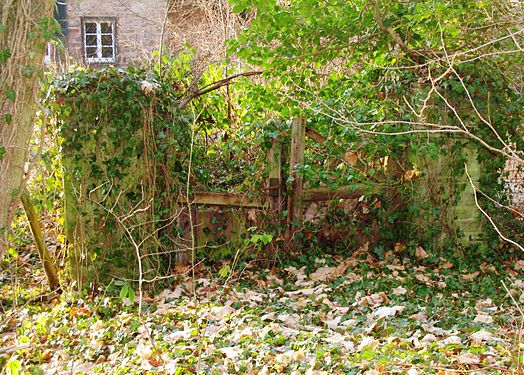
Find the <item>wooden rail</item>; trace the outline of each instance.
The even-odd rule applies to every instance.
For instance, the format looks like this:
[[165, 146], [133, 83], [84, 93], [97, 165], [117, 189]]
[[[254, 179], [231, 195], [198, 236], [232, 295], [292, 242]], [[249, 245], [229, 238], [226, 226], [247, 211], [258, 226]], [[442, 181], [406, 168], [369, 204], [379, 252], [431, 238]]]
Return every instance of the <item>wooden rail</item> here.
[[301, 197], [303, 202], [326, 201], [336, 199], [355, 199], [367, 194], [379, 194], [385, 187], [379, 183], [372, 186], [363, 184], [360, 184], [356, 186], [344, 186], [332, 189], [332, 188], [326, 186], [315, 188], [309, 188], [303, 189]]
[[214, 205], [223, 206], [240, 207], [269, 208], [269, 205], [266, 199], [254, 198], [242, 193], [232, 193], [212, 192], [198, 191], [194, 193], [193, 204], [206, 205]]

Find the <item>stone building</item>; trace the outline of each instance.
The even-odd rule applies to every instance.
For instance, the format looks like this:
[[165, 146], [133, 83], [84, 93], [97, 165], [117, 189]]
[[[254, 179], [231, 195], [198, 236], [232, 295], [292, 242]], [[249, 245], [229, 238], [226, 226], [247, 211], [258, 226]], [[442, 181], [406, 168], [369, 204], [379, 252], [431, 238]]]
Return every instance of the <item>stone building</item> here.
[[163, 30], [166, 24], [165, 17], [169, 0], [62, 0], [57, 2], [60, 12], [55, 12], [55, 16], [61, 22], [67, 53], [73, 63], [84, 65], [94, 65], [107, 64], [121, 66], [140, 62], [150, 58], [153, 51], [159, 48], [162, 35], [167, 35]]
[[[76, 64], [95, 66], [105, 64], [123, 66], [142, 62], [151, 58], [152, 52], [158, 49], [161, 44], [165, 47], [164, 51], [176, 51], [188, 44], [196, 49], [199, 57], [208, 60], [223, 56], [225, 41], [236, 35], [236, 31], [246, 23], [245, 16], [233, 15], [226, 0], [57, 0], [55, 16], [62, 26], [63, 40], [69, 61]], [[48, 59], [57, 61], [55, 51], [49, 45]]]

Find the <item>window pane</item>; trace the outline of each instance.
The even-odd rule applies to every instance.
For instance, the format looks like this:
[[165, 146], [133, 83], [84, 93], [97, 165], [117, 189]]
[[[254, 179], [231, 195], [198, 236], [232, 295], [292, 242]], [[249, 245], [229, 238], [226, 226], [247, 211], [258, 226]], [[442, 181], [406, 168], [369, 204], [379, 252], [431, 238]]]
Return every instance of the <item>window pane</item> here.
[[84, 24], [85, 28], [85, 32], [88, 33], [96, 33], [96, 23], [88, 22], [87, 22]]
[[97, 54], [97, 48], [95, 47], [86, 47], [86, 57], [89, 58], [94, 58], [98, 57]]
[[113, 44], [113, 39], [112, 35], [108, 34], [110, 35], [102, 35], [102, 45], [105, 46], [112, 46]]
[[96, 48], [97, 43], [97, 39], [96, 35], [86, 35], [85, 38], [86, 42], [86, 46], [95, 46]]
[[113, 58], [113, 48], [111, 47], [103, 47], [102, 50], [102, 57], [105, 58]]
[[112, 33], [112, 24], [110, 23], [101, 23], [101, 32], [104, 33]]

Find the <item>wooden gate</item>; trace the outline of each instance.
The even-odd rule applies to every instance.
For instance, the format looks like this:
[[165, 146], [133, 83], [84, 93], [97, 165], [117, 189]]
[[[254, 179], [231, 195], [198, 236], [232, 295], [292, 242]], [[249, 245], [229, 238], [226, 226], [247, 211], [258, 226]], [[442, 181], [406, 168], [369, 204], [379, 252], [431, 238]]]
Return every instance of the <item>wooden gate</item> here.
[[[248, 221], [235, 220], [230, 210], [263, 210], [270, 213], [275, 217], [281, 216], [283, 210], [287, 208], [287, 218], [284, 224], [287, 232], [280, 234], [279, 239], [285, 240], [279, 250], [293, 248], [292, 243], [294, 228], [299, 228], [302, 221], [303, 206], [305, 202], [313, 202], [328, 201], [336, 199], [354, 199], [370, 193], [369, 187], [360, 189], [353, 187], [344, 186], [334, 189], [327, 187], [305, 188], [303, 178], [299, 171], [299, 167], [304, 164], [304, 154], [307, 136], [321, 144], [326, 141], [321, 135], [312, 130], [306, 129], [306, 120], [302, 116], [292, 120], [290, 150], [288, 160], [288, 166], [283, 165], [283, 145], [275, 140], [268, 154], [268, 161], [270, 168], [266, 189], [255, 197], [244, 193], [226, 193], [202, 191], [194, 191], [191, 202], [186, 202], [186, 208], [179, 222], [185, 233], [184, 242], [184, 248], [179, 251], [178, 261], [185, 263], [190, 262], [194, 249], [205, 247], [210, 237], [203, 228], [213, 227], [215, 236], [221, 236], [230, 241], [237, 231], [241, 230], [242, 225], [246, 226]], [[286, 186], [283, 171], [286, 166], [291, 183]], [[381, 187], [376, 187], [372, 193], [380, 193]]]

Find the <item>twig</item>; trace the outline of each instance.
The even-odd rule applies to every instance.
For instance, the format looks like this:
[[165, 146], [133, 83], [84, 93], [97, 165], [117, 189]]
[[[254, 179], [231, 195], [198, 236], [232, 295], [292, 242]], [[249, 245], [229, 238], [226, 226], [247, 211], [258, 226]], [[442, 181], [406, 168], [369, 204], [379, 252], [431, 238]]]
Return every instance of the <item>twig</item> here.
[[31, 343], [25, 343], [23, 344], [17, 345], [13, 345], [8, 347], [2, 348], [0, 348], [0, 355], [3, 354], [14, 352], [20, 350], [26, 349], [31, 347]]

